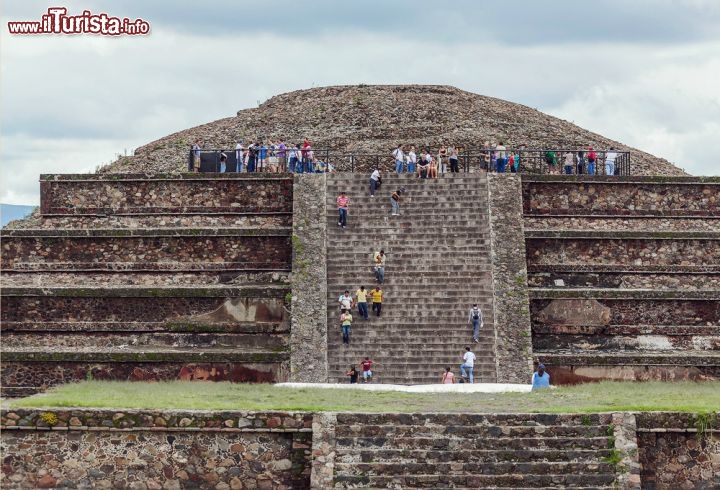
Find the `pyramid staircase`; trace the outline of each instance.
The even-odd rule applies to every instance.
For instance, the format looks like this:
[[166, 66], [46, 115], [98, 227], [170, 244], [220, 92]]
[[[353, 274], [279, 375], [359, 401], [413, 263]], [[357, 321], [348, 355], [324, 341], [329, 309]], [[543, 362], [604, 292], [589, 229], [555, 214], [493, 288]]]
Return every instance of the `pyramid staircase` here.
[[538, 490], [551, 488], [602, 489], [616, 488], [616, 466], [607, 462], [614, 452], [614, 441], [610, 414], [576, 415], [534, 415], [513, 414], [503, 415], [463, 414], [338, 414], [335, 432], [336, 450], [334, 469], [335, 488], [454, 488], [458, 489], [505, 488]]
[[[383, 186], [374, 197], [370, 197], [367, 176], [347, 173], [328, 175], [327, 210], [328, 357], [330, 382], [347, 382], [345, 371], [368, 355], [374, 362], [375, 382], [406, 384], [437, 383], [446, 366], [450, 366], [456, 375], [466, 346], [471, 346], [477, 357], [474, 373], [476, 382], [494, 382], [496, 378], [492, 283], [489, 250], [487, 178], [483, 175], [447, 175], [436, 180], [422, 180], [406, 175], [385, 175]], [[383, 248], [387, 256], [382, 315], [377, 318], [372, 312], [369, 321], [365, 321], [355, 312], [350, 346], [342, 345], [338, 298], [347, 288], [353, 295], [361, 284], [369, 291], [376, 285], [372, 268], [373, 253]], [[484, 325], [478, 343], [474, 343], [468, 321], [469, 308], [477, 302], [484, 313]], [[335, 199], [344, 190], [350, 198], [348, 225], [345, 229], [339, 227]], [[400, 216], [391, 216], [390, 193], [397, 187], [405, 187]]]

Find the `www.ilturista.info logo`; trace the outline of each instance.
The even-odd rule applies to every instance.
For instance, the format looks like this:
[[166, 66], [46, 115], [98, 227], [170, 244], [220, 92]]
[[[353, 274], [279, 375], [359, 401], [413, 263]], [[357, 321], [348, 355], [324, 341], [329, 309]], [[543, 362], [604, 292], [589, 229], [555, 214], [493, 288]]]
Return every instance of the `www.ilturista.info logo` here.
[[50, 7], [39, 22], [27, 21], [20, 21], [8, 22], [8, 27], [10, 34], [94, 34], [115, 36], [122, 35], [147, 35], [150, 31], [150, 24], [142, 19], [131, 20], [127, 18], [121, 18], [109, 16], [105, 13], [93, 14], [88, 10], [84, 10], [81, 15], [73, 16], [68, 16], [66, 7]]

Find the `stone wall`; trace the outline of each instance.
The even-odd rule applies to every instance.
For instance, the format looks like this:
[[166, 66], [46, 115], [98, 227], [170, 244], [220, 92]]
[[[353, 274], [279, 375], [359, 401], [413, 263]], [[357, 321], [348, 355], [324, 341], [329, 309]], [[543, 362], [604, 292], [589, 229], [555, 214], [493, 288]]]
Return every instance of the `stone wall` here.
[[617, 234], [613, 236], [596, 236], [574, 237], [568, 234], [554, 238], [526, 237], [528, 253], [528, 265], [559, 264], [634, 266], [691, 266], [702, 262], [707, 267], [720, 265], [720, 241], [717, 236], [711, 236], [706, 239], [697, 239], [679, 236], [672, 238], [653, 237], [648, 231], [646, 238], [632, 237], [623, 238]]
[[643, 488], [654, 490], [676, 490], [715, 489], [720, 488], [720, 436], [719, 413], [711, 413], [701, 417], [689, 414], [643, 413], [637, 414], [638, 428], [637, 436], [639, 451], [639, 458], [642, 468], [641, 475]]
[[557, 176], [530, 176], [523, 176], [523, 206], [526, 214], [585, 214], [589, 215], [608, 214], [616, 216], [622, 215], [697, 216], [717, 216], [720, 211], [720, 178], [714, 177], [669, 178], [661, 177], [637, 177], [599, 180], [595, 177], [580, 176], [572, 179], [564, 179]]
[[527, 272], [525, 256], [525, 243], [522, 222], [522, 202], [520, 190], [520, 177], [508, 174], [488, 174], [488, 186], [495, 321], [497, 378], [498, 382], [526, 383], [532, 371], [532, 352], [529, 301], [527, 289]]
[[652, 412], [600, 414], [353, 414], [278, 412], [239, 412], [61, 409], [3, 409], [0, 413], [0, 447], [3, 456], [0, 483], [7, 489], [51, 488], [148, 489], [267, 489], [342, 488], [358, 482], [412, 482], [430, 484], [463, 482], [477, 488], [492, 481], [517, 486], [555, 486], [561, 480], [569, 485], [600, 486], [613, 482], [620, 489], [711, 489], [720, 486], [720, 436], [717, 412], [705, 415]]
[[312, 415], [299, 413], [191, 412], [62, 410], [58, 411], [20, 411], [2, 412], [2, 487], [8, 489], [43, 488], [78, 488], [156, 490], [196, 488], [231, 489], [295, 489], [310, 488], [310, 450], [312, 438]]
[[2, 232], [2, 268], [6, 270], [15, 268], [37, 270], [69, 268], [75, 270], [86, 268], [106, 270], [148, 267], [158, 269], [205, 269], [219, 266], [226, 268], [231, 263], [233, 268], [247, 269], [273, 269], [288, 270], [290, 263], [290, 243], [289, 230], [252, 230], [246, 234], [238, 230], [227, 231], [219, 230], [175, 230], [171, 233], [161, 233], [155, 230], [128, 230], [125, 234], [114, 230], [109, 233], [98, 230], [94, 233], [54, 232], [54, 236], [39, 236], [32, 232]]
[[151, 213], [176, 214], [197, 211], [206, 214], [227, 212], [238, 213], [272, 213], [292, 211], [292, 180], [284, 176], [275, 178], [262, 174], [130, 174], [103, 175], [41, 175], [41, 211], [44, 215], [61, 214], [98, 214]]
[[294, 201], [292, 247], [293, 245], [291, 282], [292, 290], [292, 311], [290, 380], [300, 382], [328, 382], [327, 331], [327, 256], [326, 249], [327, 227], [324, 204], [326, 200], [326, 178], [324, 174], [296, 174], [293, 193]]

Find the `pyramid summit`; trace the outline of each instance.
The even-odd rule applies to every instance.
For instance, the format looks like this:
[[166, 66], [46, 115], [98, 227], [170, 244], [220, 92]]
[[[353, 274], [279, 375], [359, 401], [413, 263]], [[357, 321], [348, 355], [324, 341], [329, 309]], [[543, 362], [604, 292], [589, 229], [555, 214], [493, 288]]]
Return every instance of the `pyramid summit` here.
[[272, 97], [256, 108], [238, 110], [236, 116], [221, 119], [171, 134], [138, 148], [134, 157], [123, 158], [101, 171], [106, 172], [179, 172], [187, 169], [187, 151], [196, 139], [202, 140], [204, 148], [233, 149], [237, 140], [280, 139], [293, 143], [309, 139], [315, 148], [361, 153], [387, 154], [400, 143], [433, 149], [448, 144], [467, 149], [480, 148], [485, 141], [504, 142], [508, 148], [523, 146], [528, 149], [563, 148], [583, 149], [592, 144], [597, 149], [613, 148], [631, 152], [632, 173], [636, 175], [658, 175], [679, 176], [687, 174], [666, 160], [584, 129], [576, 125], [523, 105], [442, 85], [353, 85], [321, 87], [289, 92]]

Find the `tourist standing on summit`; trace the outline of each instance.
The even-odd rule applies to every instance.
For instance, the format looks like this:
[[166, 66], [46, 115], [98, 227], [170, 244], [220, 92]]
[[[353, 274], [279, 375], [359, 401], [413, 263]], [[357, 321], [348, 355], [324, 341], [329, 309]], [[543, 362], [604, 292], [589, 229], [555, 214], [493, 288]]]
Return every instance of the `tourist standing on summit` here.
[[238, 173], [242, 173], [243, 167], [243, 156], [244, 158], [243, 140], [238, 140], [238, 141], [235, 147], [236, 166], [236, 170]]
[[615, 165], [617, 157], [617, 154], [612, 146], [605, 156], [605, 163], [606, 175], [610, 176], [615, 175]]
[[589, 146], [587, 157], [587, 175], [595, 175], [595, 165], [597, 157], [596, 153], [593, 148], [593, 146]]
[[401, 143], [393, 152], [392, 154], [395, 160], [395, 170], [398, 175], [403, 173], [404, 154]]
[[201, 165], [201, 145], [200, 147], [201, 140], [198, 138], [192, 146], [193, 162], [192, 172], [199, 172]]
[[498, 173], [504, 173], [505, 171], [507, 161], [506, 158], [506, 148], [501, 141], [496, 148], [497, 153], [496, 164], [496, 169]]
[[380, 185], [381, 181], [381, 170], [376, 168], [372, 173], [370, 177], [370, 196], [374, 198], [375, 192]]
[[477, 303], [475, 303], [470, 309], [468, 323], [472, 326], [473, 334], [473, 339], [477, 344], [479, 341], [479, 334], [480, 330], [483, 325], [483, 318], [482, 313]]
[[458, 150], [454, 147], [450, 146], [448, 150], [449, 155], [450, 171], [452, 173], [459, 173], [459, 163]]
[[417, 157], [414, 146], [411, 146], [409, 152], [407, 156], [407, 172], [411, 174], [415, 173], [415, 169], [417, 161]]
[[342, 191], [336, 200], [338, 208], [339, 217], [338, 226], [340, 226], [344, 229], [346, 227], [348, 210], [349, 199], [344, 191]]

